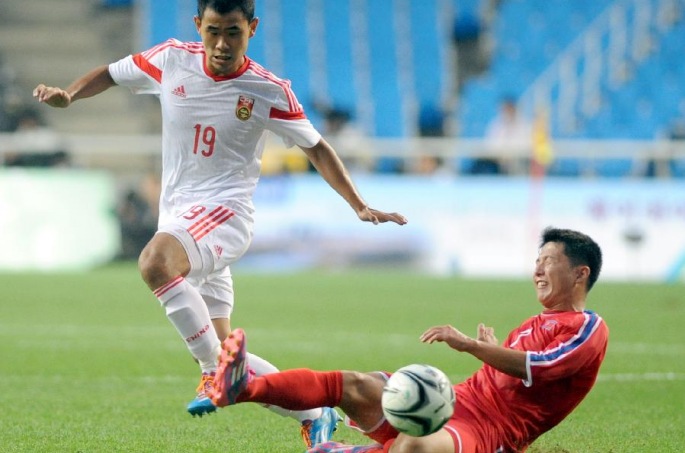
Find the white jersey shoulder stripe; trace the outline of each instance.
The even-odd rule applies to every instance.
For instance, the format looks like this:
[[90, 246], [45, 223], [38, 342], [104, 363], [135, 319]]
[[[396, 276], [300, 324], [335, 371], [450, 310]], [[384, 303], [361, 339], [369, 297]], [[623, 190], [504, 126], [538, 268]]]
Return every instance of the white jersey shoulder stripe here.
[[194, 42], [182, 42], [172, 38], [145, 51], [141, 53], [145, 59], [149, 59], [153, 57], [159, 53], [169, 48], [174, 48], [183, 50], [187, 51], [191, 53], [200, 53], [204, 52], [204, 47], [203, 49], [202, 43]]
[[289, 104], [289, 108], [290, 112], [301, 112], [302, 108], [291, 88], [289, 81], [279, 78], [269, 71], [264, 68], [260, 65], [252, 60], [250, 60], [248, 70], [251, 70], [255, 74], [268, 80], [278, 85], [283, 89]]

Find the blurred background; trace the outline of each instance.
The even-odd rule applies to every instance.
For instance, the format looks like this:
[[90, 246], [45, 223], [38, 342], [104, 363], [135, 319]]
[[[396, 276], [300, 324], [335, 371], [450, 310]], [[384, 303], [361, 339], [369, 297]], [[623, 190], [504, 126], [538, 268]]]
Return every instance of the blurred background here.
[[[341, 199], [312, 171], [299, 149], [287, 149], [275, 138], [269, 142], [263, 161], [263, 176], [255, 198], [257, 210], [254, 245], [236, 267], [252, 271], [289, 271], [311, 268], [385, 267], [444, 276], [524, 277], [531, 273], [539, 231], [547, 225], [580, 229], [596, 238], [606, 252], [605, 279], [685, 282], [685, 11], [685, 0], [257, 0], [258, 29], [247, 55], [291, 83], [308, 116], [342, 156], [362, 194], [374, 208], [404, 213], [411, 222], [404, 227], [363, 225]], [[193, 22], [195, 0], [2, 0], [0, 14], [0, 270], [83, 270], [115, 260], [133, 260], [155, 230], [160, 162], [160, 115], [157, 100], [117, 88], [64, 110], [50, 109], [33, 101], [31, 91], [39, 83], [63, 87], [93, 67], [148, 48], [171, 37], [189, 41], [199, 40]]]

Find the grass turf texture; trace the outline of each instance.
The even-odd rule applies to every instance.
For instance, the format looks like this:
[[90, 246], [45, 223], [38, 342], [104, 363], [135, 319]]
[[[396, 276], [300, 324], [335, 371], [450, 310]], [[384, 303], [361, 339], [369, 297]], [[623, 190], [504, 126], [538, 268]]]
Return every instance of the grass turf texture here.
[[[144, 286], [133, 264], [122, 264], [82, 274], [0, 274], [0, 450], [6, 452], [304, 452], [297, 423], [250, 404], [223, 409], [213, 416], [193, 419], [184, 411], [198, 381], [198, 370], [156, 300]], [[444, 345], [425, 345], [418, 342], [419, 333], [431, 325], [450, 323], [472, 335], [479, 321], [493, 326], [500, 340], [524, 318], [540, 311], [530, 282], [440, 279], [396, 273], [315, 273], [288, 275], [243, 275], [238, 271], [234, 277], [237, 303], [232, 323], [247, 330], [250, 350], [282, 368], [305, 367], [320, 369], [394, 370], [409, 363], [430, 363], [444, 370], [455, 383], [472, 373], [479, 364], [474, 358], [450, 350]], [[685, 336], [681, 333], [685, 318], [685, 292], [682, 285], [622, 284], [598, 282], [587, 304], [605, 318], [611, 330], [608, 354], [594, 390], [572, 415], [528, 449], [533, 453], [590, 452], [676, 452], [685, 450]], [[367, 443], [365, 438], [342, 426], [333, 438], [342, 442]]]

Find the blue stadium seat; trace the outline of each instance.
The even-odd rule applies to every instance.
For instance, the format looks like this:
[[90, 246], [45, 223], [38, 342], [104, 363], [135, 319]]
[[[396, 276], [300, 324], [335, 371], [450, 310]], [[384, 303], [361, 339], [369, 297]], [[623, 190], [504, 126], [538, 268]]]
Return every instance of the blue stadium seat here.
[[[371, 84], [371, 95], [374, 101], [375, 110], [374, 115], [375, 135], [381, 137], [398, 137], [405, 136], [402, 96], [398, 80], [399, 71], [396, 48], [397, 40], [395, 36], [394, 23], [390, 19], [393, 14], [390, 3], [385, 2], [369, 1], [367, 5], [366, 24], [369, 30], [368, 41], [370, 56]], [[383, 21], [378, 18], [385, 18]]]
[[671, 176], [678, 178], [685, 178], [685, 159], [676, 159], [671, 162], [670, 168]]
[[[612, 0], [508, 0], [501, 3], [492, 30], [495, 36], [495, 45], [490, 73], [493, 78], [491, 85], [502, 91], [516, 95], [521, 94], [580, 33], [612, 4]], [[555, 135], [569, 138], [580, 137], [609, 138], [652, 138], [659, 134], [665, 125], [677, 114], [680, 99], [685, 98], [685, 86], [681, 83], [685, 75], [685, 64], [681, 54], [685, 43], [685, 21], [681, 21], [670, 30], [654, 48], [662, 51], [639, 63], [633, 78], [617, 90], [614, 86], [606, 85], [602, 94], [604, 101], [600, 114], [594, 118], [587, 118], [578, 130], [560, 132], [557, 119], [552, 118], [552, 131]], [[481, 109], [470, 106], [470, 102], [481, 103], [480, 95], [465, 91], [462, 100], [463, 109], [460, 117], [466, 131], [477, 136], [473, 124], [482, 124]], [[630, 27], [634, 20], [635, 5], [630, 4], [626, 9]], [[485, 92], [485, 88], [479, 88], [475, 85], [468, 90]], [[552, 102], [556, 100], [558, 93], [552, 92]], [[609, 39], [603, 39], [602, 44], [607, 47]], [[665, 78], [665, 74], [670, 74], [671, 84]], [[613, 174], [620, 171], [613, 169], [606, 171]], [[579, 64], [578, 72], [584, 68]], [[644, 0], [654, 4], [654, 0]]]
[[419, 104], [435, 104], [440, 105], [440, 100], [442, 96], [442, 89], [445, 83], [443, 79], [446, 75], [440, 68], [440, 63], [447, 44], [445, 37], [439, 34], [439, 27], [425, 25], [436, 23], [439, 19], [437, 0], [423, 0], [419, 2], [410, 2], [409, 14], [411, 21], [409, 33], [412, 41], [413, 72], [414, 88]]
[[282, 48], [283, 77], [291, 80], [293, 89], [297, 94], [299, 102], [304, 106], [308, 112], [312, 111], [312, 94], [310, 84], [310, 78], [311, 68], [309, 60], [308, 42], [309, 40], [307, 16], [307, 3], [299, 1], [282, 4], [280, 10], [281, 32], [280, 41]]
[[[352, 58], [352, 35], [349, 18], [351, 12], [349, 2], [336, 0], [324, 0], [324, 18], [326, 62], [325, 62], [329, 101], [336, 107], [354, 112], [357, 107], [357, 94], [355, 84], [354, 64]], [[315, 62], [316, 65], [323, 62]]]
[[565, 177], [578, 177], [583, 175], [586, 173], [588, 164], [587, 160], [579, 158], [555, 158], [547, 169], [546, 174], [550, 176]]
[[594, 174], [599, 177], [612, 178], [631, 176], [634, 172], [635, 166], [634, 160], [629, 158], [602, 158], [593, 160], [593, 166]]
[[462, 157], [460, 158], [456, 158], [453, 165], [454, 169], [458, 174], [463, 175], [473, 174], [473, 169], [475, 165], [476, 160], [473, 158]]
[[464, 86], [460, 103], [460, 110], [459, 114], [461, 131], [461, 136], [468, 137], [483, 137], [489, 122], [497, 113], [498, 106], [501, 93], [496, 85], [493, 77], [484, 76], [470, 81]]

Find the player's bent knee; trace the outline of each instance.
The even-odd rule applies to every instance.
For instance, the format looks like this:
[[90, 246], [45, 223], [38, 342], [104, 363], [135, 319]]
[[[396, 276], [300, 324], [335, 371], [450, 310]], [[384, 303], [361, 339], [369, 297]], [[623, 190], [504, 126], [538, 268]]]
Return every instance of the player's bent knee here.
[[165, 263], [164, 257], [160, 256], [152, 251], [146, 249], [140, 256], [138, 262], [139, 271], [143, 280], [153, 290], [163, 285], [173, 277]]
[[380, 404], [382, 394], [383, 382], [368, 374], [354, 371], [346, 371], [343, 375], [343, 399], [354, 403], [368, 405]]
[[179, 275], [186, 275], [190, 268], [189, 262], [184, 250], [174, 238], [168, 235], [157, 235], [146, 246], [139, 257], [138, 264], [139, 270], [142, 277], [150, 289], [154, 290], [160, 287]]

